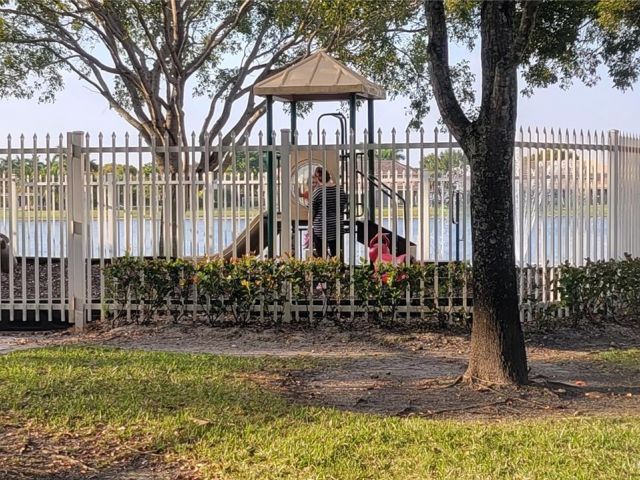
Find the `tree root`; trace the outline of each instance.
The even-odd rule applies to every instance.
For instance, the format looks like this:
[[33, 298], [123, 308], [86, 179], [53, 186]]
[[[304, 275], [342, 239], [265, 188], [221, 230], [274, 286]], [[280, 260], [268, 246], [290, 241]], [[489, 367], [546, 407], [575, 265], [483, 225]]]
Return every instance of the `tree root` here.
[[438, 384], [434, 386], [435, 383], [438, 382], [438, 379], [428, 380], [425, 385], [417, 388], [420, 390], [425, 390], [433, 388], [434, 389], [444, 389], [451, 388], [458, 385], [463, 382], [464, 379], [462, 375], [459, 375], [453, 379], [453, 380], [442, 385]]
[[137, 449], [128, 445], [122, 445], [125, 449], [138, 454], [143, 455], [162, 457], [165, 456], [159, 451], [161, 450], [149, 451], [145, 451]]
[[51, 458], [57, 459], [67, 463], [77, 465], [84, 470], [96, 473], [98, 472], [98, 470], [77, 459], [65, 454], [56, 453], [51, 455]]
[[413, 414], [409, 414], [409, 416], [413, 416], [428, 417], [443, 414], [443, 413], [456, 412], [468, 410], [473, 410], [485, 408], [493, 406], [502, 405], [512, 400], [509, 398], [504, 399], [492, 402], [476, 404], [437, 410], [433, 411], [417, 412]]
[[[494, 387], [497, 385], [494, 383], [485, 381], [476, 377], [468, 377], [463, 380], [472, 386], [479, 385], [480, 387], [497, 395], [503, 396], [507, 393]], [[513, 401], [516, 401], [530, 405], [540, 409], [549, 409], [554, 405], [551, 405], [526, 398], [515, 396], [509, 398]], [[499, 385], [516, 389], [526, 388], [528, 386], [537, 386], [541, 384], [530, 381], [527, 385], [497, 384]], [[560, 398], [548, 385], [542, 385], [544, 386], [559, 399]], [[576, 388], [580, 388], [575, 386], [564, 384], [566, 386]], [[556, 383], [561, 384], [561, 381]]]
[[556, 385], [554, 386], [569, 388], [575, 390], [583, 390], [582, 386], [571, 384], [559, 381], [551, 380], [546, 377], [542, 375], [538, 375], [532, 378], [539, 378], [543, 380], [539, 382], [530, 381], [530, 384], [539, 386], [541, 385], [551, 389], [550, 385]]

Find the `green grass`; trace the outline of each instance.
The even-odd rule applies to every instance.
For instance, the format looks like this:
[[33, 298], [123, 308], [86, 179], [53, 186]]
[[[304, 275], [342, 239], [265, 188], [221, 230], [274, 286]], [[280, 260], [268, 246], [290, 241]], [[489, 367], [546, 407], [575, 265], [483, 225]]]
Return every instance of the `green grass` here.
[[310, 363], [303, 360], [281, 360], [146, 352], [96, 348], [52, 348], [11, 353], [0, 357], [0, 411], [16, 419], [32, 421], [41, 428], [58, 432], [73, 431], [116, 438], [122, 441], [147, 441], [145, 448], [160, 449], [173, 458], [200, 465], [205, 478], [273, 479], [278, 478], [331, 479], [429, 479], [433, 478], [474, 479], [592, 479], [635, 478], [640, 475], [640, 419], [631, 417], [613, 419], [581, 418], [483, 423], [385, 417], [343, 412], [336, 409], [295, 406], [249, 379], [252, 374], [267, 375], [290, 368], [308, 368]]
[[627, 369], [640, 370], [640, 349], [634, 348], [630, 349], [614, 349], [598, 353], [598, 359], [606, 363], [607, 364]]

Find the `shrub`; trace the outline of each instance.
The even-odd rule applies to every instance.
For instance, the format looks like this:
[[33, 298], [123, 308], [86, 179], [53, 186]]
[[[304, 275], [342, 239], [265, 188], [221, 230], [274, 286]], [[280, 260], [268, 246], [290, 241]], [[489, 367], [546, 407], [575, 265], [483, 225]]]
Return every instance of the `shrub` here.
[[310, 285], [312, 289], [311, 294], [312, 299], [316, 294], [320, 296], [322, 308], [320, 312], [316, 312], [316, 318], [320, 319], [329, 317], [333, 319], [335, 323], [342, 325], [341, 305], [344, 299], [349, 297], [351, 283], [349, 277], [349, 268], [339, 258], [313, 258], [305, 261], [306, 265], [306, 274], [305, 278], [307, 285]]
[[143, 271], [145, 264], [143, 259], [136, 257], [132, 257], [127, 255], [113, 262], [105, 267], [105, 292], [108, 298], [112, 300], [116, 307], [115, 309], [116, 313], [112, 319], [112, 326], [115, 326], [118, 320], [128, 312], [130, 312], [129, 306], [138, 302], [142, 296], [144, 291]]
[[229, 291], [230, 283], [227, 278], [228, 274], [227, 264], [222, 258], [207, 258], [196, 266], [195, 284], [198, 292], [198, 303], [206, 315], [210, 325], [215, 325], [226, 312], [226, 293]]
[[[169, 282], [167, 286], [169, 303], [169, 312], [176, 323], [186, 314], [187, 306], [192, 303], [193, 290], [196, 268], [195, 264], [188, 260], [184, 259], [174, 259], [166, 262], [166, 277]], [[154, 286], [162, 292], [165, 291], [165, 287], [161, 286]]]
[[567, 308], [575, 324], [584, 319], [593, 322], [609, 320], [619, 320], [640, 314], [640, 259], [626, 255], [623, 260], [613, 260], [592, 262], [588, 261], [584, 267], [577, 267], [566, 264], [562, 266], [555, 287], [561, 296], [561, 303], [563, 307]]
[[[405, 303], [421, 309], [420, 317], [436, 317], [443, 328], [448, 319], [461, 319], [468, 322], [468, 313], [448, 309], [450, 299], [462, 297], [463, 286], [468, 286], [467, 296], [471, 296], [471, 269], [464, 263], [435, 264], [362, 265], [351, 269], [336, 258], [299, 260], [294, 258], [264, 259], [249, 257], [229, 261], [219, 258], [207, 258], [197, 263], [183, 259], [168, 260], [162, 259], [149, 260], [126, 256], [105, 267], [106, 293], [114, 306], [113, 324], [125, 317], [144, 323], [152, 321], [158, 313], [167, 313], [176, 322], [180, 321], [190, 308], [199, 310], [211, 325], [227, 322], [245, 325], [259, 318], [271, 323], [280, 324], [288, 305], [295, 305], [297, 310], [308, 315], [296, 314], [293, 318], [300, 322], [304, 317], [312, 325], [320, 319], [330, 319], [339, 325], [345, 325], [344, 302], [350, 300], [363, 312], [370, 314], [383, 327], [401, 323], [398, 313]], [[593, 322], [623, 319], [640, 315], [640, 259], [627, 256], [622, 260], [589, 262], [581, 268], [565, 264], [554, 278], [553, 288], [560, 294], [561, 304], [535, 305], [536, 299], [531, 298], [533, 317], [543, 320], [539, 323], [554, 327], [559, 313], [568, 312], [575, 325], [582, 320]], [[320, 305], [319, 311], [312, 310], [312, 305]]]
[[226, 279], [229, 283], [227, 295], [229, 299], [230, 311], [236, 323], [240, 325], [249, 324], [254, 308], [260, 304], [265, 308], [271, 307], [274, 321], [278, 324], [281, 318], [280, 304], [286, 295], [284, 287], [286, 277], [282, 261], [270, 259], [260, 259], [248, 256], [238, 259], [231, 260], [228, 266]]
[[167, 307], [167, 298], [172, 288], [171, 280], [168, 268], [165, 260], [152, 259], [144, 262], [140, 269], [142, 273], [142, 280], [140, 284], [142, 295], [141, 302], [143, 323], [149, 323], [160, 310]]
[[[115, 319], [120, 318], [124, 310], [136, 305], [143, 322], [148, 323], [159, 313], [167, 313], [176, 322], [180, 321], [190, 309], [200, 311], [210, 325], [229, 322], [243, 326], [259, 318], [275, 324], [281, 323], [285, 310], [294, 305], [298, 313], [293, 317], [299, 322], [303, 316], [312, 325], [320, 319], [330, 319], [339, 325], [344, 325], [346, 316], [342, 314], [344, 301], [350, 300], [362, 311], [370, 313], [379, 324], [387, 326], [396, 322], [398, 309], [404, 303], [421, 306], [423, 312], [439, 312], [436, 299], [460, 294], [468, 271], [465, 265], [397, 264], [362, 265], [350, 269], [339, 258], [298, 260], [294, 258], [268, 259], [245, 257], [228, 261], [217, 257], [207, 258], [198, 262], [182, 259], [167, 260], [163, 259], [146, 260], [132, 257], [116, 259], [105, 271], [108, 296], [115, 305]], [[311, 308], [320, 304], [319, 312]], [[437, 293], [435, 286], [436, 274], [438, 278]], [[307, 315], [302, 315], [306, 306]]]

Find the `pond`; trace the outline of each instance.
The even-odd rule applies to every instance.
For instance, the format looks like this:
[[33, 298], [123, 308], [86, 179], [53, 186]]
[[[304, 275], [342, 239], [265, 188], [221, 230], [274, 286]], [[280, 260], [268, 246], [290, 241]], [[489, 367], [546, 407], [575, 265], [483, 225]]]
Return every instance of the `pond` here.
[[[546, 217], [546, 261], [555, 265], [574, 258], [599, 258], [607, 252], [608, 223], [606, 218], [586, 218], [583, 226], [572, 217], [555, 218]], [[36, 221], [17, 221], [15, 252], [20, 256], [60, 257], [61, 250], [66, 248], [67, 227], [58, 220]], [[435, 219], [431, 217], [428, 228], [429, 247], [425, 260], [470, 260], [472, 254], [470, 221], [459, 227], [458, 236], [460, 240], [456, 251], [456, 226], [450, 223], [448, 217]], [[150, 219], [144, 219], [141, 243], [139, 236], [139, 221], [133, 217], [128, 225], [123, 219], [116, 222], [116, 244], [115, 252], [119, 257], [125, 254], [153, 256], [152, 234], [153, 224]], [[516, 234], [516, 255], [519, 263], [522, 250], [523, 264], [539, 264], [543, 262], [545, 224], [541, 219], [522, 240]], [[234, 238], [244, 230], [246, 223], [245, 218], [210, 220], [209, 254], [218, 253], [220, 230], [223, 247], [230, 246]], [[195, 223], [195, 242], [192, 219], [185, 219], [183, 227], [183, 256], [203, 256], [206, 252], [206, 225], [204, 219], [198, 219]], [[106, 228], [101, 232], [99, 220], [92, 220], [90, 228], [90, 249], [92, 258], [112, 257], [114, 252], [112, 228]], [[418, 251], [422, 251], [420, 225], [416, 218], [410, 222], [411, 240], [418, 245]], [[365, 256], [364, 245], [356, 245], [356, 259]], [[405, 223], [400, 219], [396, 232], [401, 236], [405, 235]], [[0, 219], [0, 232], [8, 234], [8, 223]], [[300, 231], [296, 241], [298, 245], [302, 242], [304, 232]], [[382, 224], [388, 229], [392, 222], [386, 218]], [[348, 242], [345, 237], [345, 253], [348, 257]], [[156, 221], [156, 238], [159, 232], [159, 225]], [[104, 243], [99, 242], [102, 235]]]

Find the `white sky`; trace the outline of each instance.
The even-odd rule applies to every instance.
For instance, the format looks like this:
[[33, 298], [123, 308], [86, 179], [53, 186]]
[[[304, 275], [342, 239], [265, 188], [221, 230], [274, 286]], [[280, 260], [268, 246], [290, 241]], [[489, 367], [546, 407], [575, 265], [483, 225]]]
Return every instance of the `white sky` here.
[[[615, 89], [603, 70], [601, 80], [595, 87], [589, 88], [577, 83], [571, 89], [564, 91], [557, 87], [537, 90], [532, 98], [522, 97], [519, 103], [518, 125], [525, 127], [536, 127], [603, 130], [616, 129], [632, 132], [640, 132], [638, 117], [640, 113], [640, 82], [633, 91], [623, 92]], [[7, 133], [15, 138], [23, 133], [29, 141], [34, 134], [43, 139], [45, 134], [57, 135], [72, 130], [82, 130], [96, 137], [99, 131], [109, 136], [114, 131], [119, 137], [127, 131], [136, 136], [135, 131], [114, 112], [109, 109], [105, 100], [76, 78], [67, 76], [65, 89], [52, 104], [38, 104], [36, 100], [0, 100], [0, 145], [4, 145]], [[410, 118], [405, 114], [409, 102], [403, 98], [376, 102], [376, 129], [381, 128], [387, 135], [393, 127], [403, 133]], [[207, 98], [189, 98], [186, 103], [187, 129], [197, 131], [208, 107]], [[305, 136], [309, 129], [316, 130], [316, 118], [320, 113], [338, 110], [339, 105], [331, 103], [316, 104], [313, 112], [305, 120], [299, 120], [298, 126], [300, 134]], [[283, 113], [280, 104], [276, 104], [274, 128], [278, 130], [289, 126], [288, 116]], [[434, 102], [430, 115], [424, 121], [425, 130], [432, 131], [438, 119], [437, 107]], [[473, 71], [478, 75], [479, 59], [476, 54], [457, 50], [457, 57], [469, 57]], [[360, 135], [366, 124], [366, 108], [358, 114], [358, 130]], [[328, 141], [332, 141], [337, 124], [328, 120], [323, 124], [328, 130]], [[254, 132], [265, 127], [264, 117], [258, 123]]]

